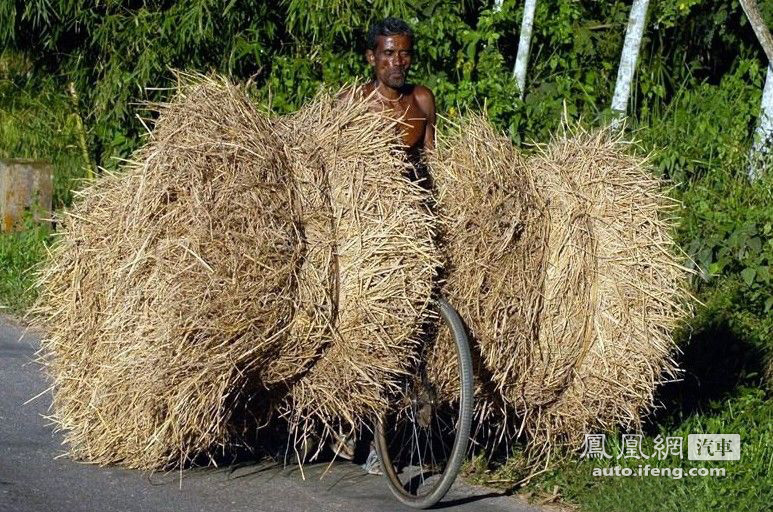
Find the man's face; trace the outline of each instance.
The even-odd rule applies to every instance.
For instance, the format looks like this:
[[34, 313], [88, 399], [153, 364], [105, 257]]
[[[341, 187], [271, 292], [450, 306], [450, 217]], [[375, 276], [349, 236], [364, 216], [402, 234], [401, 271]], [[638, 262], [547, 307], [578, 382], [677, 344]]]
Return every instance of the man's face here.
[[410, 36], [403, 34], [388, 36], [378, 36], [375, 50], [367, 50], [366, 55], [368, 62], [372, 65], [376, 79], [395, 90], [402, 87], [405, 83], [412, 56], [412, 41]]

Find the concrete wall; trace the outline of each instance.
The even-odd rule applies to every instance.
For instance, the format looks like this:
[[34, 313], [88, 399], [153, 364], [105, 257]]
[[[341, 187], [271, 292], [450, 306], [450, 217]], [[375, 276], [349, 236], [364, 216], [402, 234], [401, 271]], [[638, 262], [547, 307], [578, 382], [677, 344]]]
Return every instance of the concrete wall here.
[[52, 206], [53, 178], [52, 167], [50, 163], [43, 161], [15, 159], [0, 160], [0, 231], [5, 232], [21, 229], [26, 211], [33, 211], [36, 219], [41, 220], [50, 218]]

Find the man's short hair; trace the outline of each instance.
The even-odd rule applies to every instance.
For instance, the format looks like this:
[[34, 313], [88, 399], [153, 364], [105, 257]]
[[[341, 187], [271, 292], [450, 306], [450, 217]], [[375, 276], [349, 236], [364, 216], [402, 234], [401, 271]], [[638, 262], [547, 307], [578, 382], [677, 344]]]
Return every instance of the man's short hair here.
[[371, 25], [367, 39], [367, 48], [371, 50], [375, 50], [377, 45], [377, 38], [380, 36], [407, 35], [413, 40], [414, 36], [413, 31], [407, 23], [401, 19], [392, 17], [388, 17]]

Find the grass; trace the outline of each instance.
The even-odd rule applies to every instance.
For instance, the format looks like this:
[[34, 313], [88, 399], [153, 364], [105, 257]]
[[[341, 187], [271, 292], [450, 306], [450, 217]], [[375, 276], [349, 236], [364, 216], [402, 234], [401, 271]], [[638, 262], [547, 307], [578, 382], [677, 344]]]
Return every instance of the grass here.
[[0, 311], [7, 311], [15, 313], [22, 313], [31, 305], [35, 298], [31, 268], [44, 258], [46, 249], [45, 245], [50, 237], [50, 229], [46, 227], [27, 222], [26, 228], [22, 231], [15, 233], [0, 233]]
[[[532, 496], [536, 502], [559, 500], [577, 505], [584, 512], [643, 512], [682, 511], [705, 512], [723, 510], [762, 512], [773, 500], [773, 488], [770, 484], [770, 473], [773, 466], [773, 405], [761, 389], [741, 388], [734, 397], [712, 404], [703, 412], [695, 414], [675, 427], [662, 426], [644, 438], [641, 451], [646, 455], [653, 454], [654, 439], [657, 435], [683, 438], [683, 458], [673, 455], [662, 460], [625, 458], [600, 461], [595, 459], [570, 458], [549, 471], [539, 475], [517, 491]], [[741, 435], [742, 454], [740, 461], [687, 461], [687, 435], [695, 433], [737, 433]], [[487, 474], [479, 464], [473, 471], [476, 482], [496, 485], [507, 488], [527, 476], [517, 455]], [[635, 470], [647, 464], [653, 467], [681, 468], [683, 477], [679, 478], [676, 472], [670, 476], [593, 476], [594, 469], [618, 466]], [[725, 468], [727, 476], [686, 476], [690, 468]], [[606, 451], [614, 458], [620, 453], [620, 434], [607, 434]]]

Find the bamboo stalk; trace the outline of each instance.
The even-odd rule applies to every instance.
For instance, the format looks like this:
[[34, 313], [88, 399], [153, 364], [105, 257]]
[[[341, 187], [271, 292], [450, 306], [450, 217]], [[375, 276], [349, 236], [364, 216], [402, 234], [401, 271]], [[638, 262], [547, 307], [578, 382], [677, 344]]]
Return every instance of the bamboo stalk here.
[[79, 145], [86, 170], [87, 178], [90, 181], [94, 179], [96, 175], [92, 159], [88, 150], [87, 137], [83, 121], [79, 111], [79, 98], [73, 81], [68, 82], [68, 91], [73, 107], [73, 112], [76, 122], [76, 128], [78, 133]]

